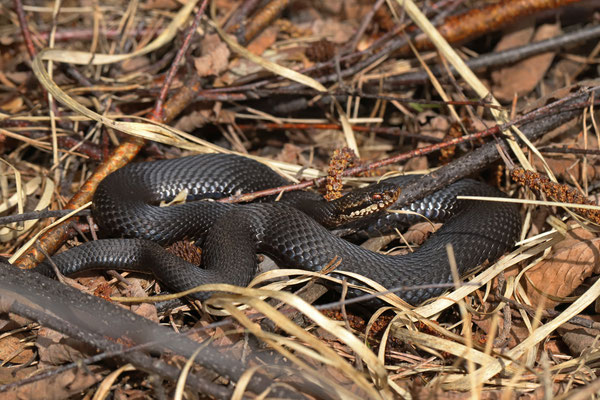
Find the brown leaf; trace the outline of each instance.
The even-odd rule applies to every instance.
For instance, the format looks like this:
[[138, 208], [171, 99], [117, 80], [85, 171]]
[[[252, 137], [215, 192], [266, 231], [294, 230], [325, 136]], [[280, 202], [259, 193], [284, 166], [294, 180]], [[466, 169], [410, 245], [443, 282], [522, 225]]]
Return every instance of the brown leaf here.
[[60, 365], [69, 362], [74, 362], [86, 357], [90, 354], [95, 354], [95, 349], [78, 341], [64, 336], [56, 331], [43, 327], [39, 330], [36, 344], [41, 362], [52, 365]]
[[[157, 310], [155, 304], [145, 303], [140, 304], [133, 304], [131, 307], [131, 311], [145, 318], [153, 321], [158, 323], [159, 321]], [[141, 285], [140, 280], [136, 279], [130, 279], [131, 284], [129, 287], [130, 293], [128, 294], [132, 297], [147, 297], [147, 294]]]
[[117, 387], [114, 391], [114, 400], [144, 400], [148, 398], [148, 395], [146, 391], [138, 389], [126, 389], [122, 387]]
[[[544, 76], [554, 57], [554, 52], [547, 52], [536, 56], [530, 57], [522, 61], [492, 73], [492, 78], [495, 83], [493, 90], [494, 95], [501, 100], [508, 101], [512, 100], [514, 95], [521, 96], [526, 94], [533, 90]], [[560, 34], [560, 27], [554, 23], [554, 25], [546, 24], [538, 28], [533, 38], [533, 42], [544, 40]], [[523, 35], [527, 36], [527, 27]], [[496, 50], [504, 47], [499, 45]]]
[[158, 318], [156, 306], [153, 304], [147, 303], [143, 303], [138, 305], [132, 306], [132, 311], [141, 316], [145, 318], [153, 321], [158, 323], [160, 318]]
[[[600, 269], [600, 239], [582, 229], [570, 231], [568, 237], [556, 245], [548, 257], [526, 273], [527, 280], [523, 281], [528, 296], [533, 304], [538, 304], [542, 299], [540, 291], [549, 295], [559, 297], [569, 296], [582, 282], [593, 274], [598, 274]], [[545, 308], [552, 308], [558, 303], [546, 298], [545, 303]]]
[[[586, 176], [590, 182], [597, 179], [600, 175], [600, 163], [588, 163], [584, 164], [580, 162], [576, 163], [572, 157], [557, 158], [557, 155], [551, 158], [546, 156], [546, 160], [551, 170], [554, 171], [556, 175], [567, 183], [572, 185], [575, 178], [580, 184], [580, 180], [583, 175], [582, 173], [585, 167]], [[544, 171], [544, 165], [537, 157], [534, 165], [538, 171]], [[594, 148], [593, 146], [589, 146], [589, 148]], [[579, 146], [579, 148], [583, 148], [583, 146]]]
[[218, 35], [214, 34], [212, 35], [207, 35], [202, 42], [202, 56], [195, 58], [194, 63], [197, 72], [199, 76], [218, 75], [227, 69], [230, 52], [226, 44], [221, 41]]
[[29, 77], [30, 79], [30, 74], [26, 72], [9, 72], [5, 73], [5, 79], [3, 79], [3, 81], [9, 83], [11, 87], [12, 86], [25, 84], [25, 83]]
[[178, 129], [188, 132], [192, 132], [194, 129], [199, 128], [211, 122], [212, 111], [208, 109], [203, 109], [201, 110], [194, 111], [186, 115], [179, 119], [175, 126]]
[[11, 99], [6, 101], [1, 104], [0, 105], [0, 110], [4, 111], [5, 112], [15, 114], [19, 112], [24, 109], [24, 105], [22, 97], [12, 97]]
[[290, 143], [284, 143], [283, 147], [276, 157], [276, 160], [303, 165], [308, 164], [308, 161], [301, 155], [303, 148]]
[[51, 376], [50, 378], [19, 386], [5, 391], [2, 395], [3, 400], [13, 400], [27, 399], [31, 400], [58, 399], [65, 399], [75, 395], [81, 394], [82, 391], [99, 381], [101, 377], [96, 374], [89, 374], [88, 371], [92, 372], [100, 368], [94, 365], [74, 370], [73, 369]]
[[18, 333], [0, 339], [0, 361], [4, 362], [8, 362], [16, 364], [20, 364], [25, 363], [31, 360], [35, 353], [32, 349], [27, 347], [27, 342], [23, 341], [28, 335], [24, 333]]
[[0, 367], [0, 384], [4, 385], [12, 383], [26, 378], [34, 374], [38, 369], [38, 365], [23, 368], [22, 366]]
[[[378, 251], [387, 245], [392, 241], [397, 239], [397, 233], [393, 233], [387, 235], [370, 238], [361, 244], [361, 247], [373, 251]], [[404, 251], [403, 255], [404, 254], [408, 251]]]
[[404, 235], [404, 238], [410, 243], [419, 245], [425, 242], [430, 235], [438, 229], [443, 224], [439, 223], [421, 222], [410, 227]]
[[7, 314], [1, 314], [0, 321], [0, 331], [4, 332], [16, 329], [22, 327], [26, 326], [32, 323], [31, 321], [18, 315], [11, 313]]
[[422, 156], [420, 157], [415, 157], [408, 160], [405, 165], [406, 170], [414, 171], [415, 170], [424, 170], [428, 168], [429, 164], [426, 156]]
[[[587, 328], [577, 325], [566, 323], [559, 327], [558, 331], [564, 342], [569, 348], [572, 355], [576, 357], [580, 356], [582, 352], [592, 348], [597, 345], [597, 338], [600, 333], [598, 329]], [[591, 318], [584, 315], [579, 315], [582, 318], [598, 320], [598, 316]]]
[[201, 342], [207, 340], [211, 340], [215, 347], [224, 348], [232, 348], [237, 347], [236, 351], [238, 350], [243, 351], [243, 346], [240, 346], [243, 336], [240, 334], [234, 333], [233, 330], [225, 330], [219, 327], [214, 329], [206, 330], [201, 328], [211, 325], [213, 322], [209, 316], [203, 315], [199, 321], [194, 326], [192, 330], [187, 336], [194, 340]]
[[[332, 42], [337, 43], [344, 44], [351, 40], [355, 32], [355, 28], [349, 24], [337, 21], [334, 19], [318, 19], [312, 23], [311, 28], [315, 35], [322, 38], [326, 38]], [[330, 3], [336, 3], [335, 1]]]
[[[475, 339], [482, 344], [487, 342], [489, 340], [495, 340], [494, 345], [503, 348], [511, 349], [528, 337], [530, 333], [522, 320], [516, 320], [511, 317], [509, 322], [510, 326], [507, 333], [504, 328], [505, 324], [503, 318], [498, 319], [495, 336], [493, 339], [488, 336], [492, 330], [492, 320], [491, 316], [486, 316], [481, 318], [474, 317], [473, 322], [481, 329], [476, 332]], [[490, 304], [486, 312], [490, 311], [493, 308]]]

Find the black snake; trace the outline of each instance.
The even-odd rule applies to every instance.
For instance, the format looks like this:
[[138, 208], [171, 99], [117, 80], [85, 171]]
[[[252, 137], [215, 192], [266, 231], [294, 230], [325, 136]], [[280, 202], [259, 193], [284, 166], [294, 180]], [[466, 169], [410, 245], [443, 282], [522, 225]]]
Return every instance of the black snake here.
[[[256, 253], [269, 254], [280, 266], [318, 271], [326, 266], [336, 257], [342, 261], [337, 270], [356, 272], [374, 280], [386, 287], [424, 287], [401, 291], [399, 295], [409, 303], [415, 304], [442, 293], [444, 289], [434, 285], [453, 282], [446, 247], [449, 242], [453, 246], [459, 273], [463, 274], [486, 261], [494, 261], [513, 246], [519, 234], [521, 221], [517, 208], [509, 203], [457, 200], [456, 195], [504, 196], [500, 191], [485, 184], [469, 179], [459, 181], [407, 207], [433, 220], [445, 221], [444, 226], [414, 252], [400, 256], [389, 256], [367, 250], [334, 235], [316, 220], [331, 227], [340, 223], [340, 208], [343, 216], [360, 215], [365, 208], [376, 213], [379, 226], [405, 218], [398, 214], [382, 214], [382, 210], [394, 201], [397, 186], [405, 182], [407, 177], [393, 178], [357, 191], [334, 202], [324, 202], [317, 194], [305, 191], [285, 193], [279, 202], [254, 203], [241, 205], [198, 200], [203, 197], [215, 199], [241, 192], [251, 192], [284, 185], [288, 182], [265, 165], [243, 157], [223, 154], [208, 154], [161, 161], [131, 164], [111, 174], [100, 183], [93, 200], [93, 217], [104, 234], [124, 239], [103, 239], [87, 243], [53, 256], [52, 260], [64, 275], [90, 269], [117, 269], [150, 272], [172, 290], [181, 291], [206, 283], [227, 283], [244, 286], [254, 277], [257, 265]], [[186, 262], [164, 250], [161, 246], [183, 239], [200, 239], [202, 243], [202, 268]], [[170, 201], [185, 188], [188, 202], [167, 207], [159, 207], [160, 201]], [[55, 275], [47, 260], [36, 269], [47, 275]], [[356, 198], [371, 200], [368, 206], [355, 206]], [[197, 298], [204, 299], [208, 294], [200, 293]]]

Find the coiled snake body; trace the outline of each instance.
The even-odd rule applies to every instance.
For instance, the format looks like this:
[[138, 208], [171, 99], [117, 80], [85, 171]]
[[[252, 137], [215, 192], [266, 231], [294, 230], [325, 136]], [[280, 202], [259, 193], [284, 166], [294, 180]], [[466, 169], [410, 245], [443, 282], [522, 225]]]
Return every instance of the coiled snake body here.
[[[444, 289], [434, 285], [453, 282], [446, 247], [449, 242], [453, 246], [459, 273], [463, 274], [487, 260], [494, 261], [514, 245], [520, 229], [520, 218], [517, 208], [510, 204], [457, 200], [456, 195], [504, 196], [498, 190], [473, 180], [461, 180], [413, 204], [408, 208], [433, 220], [446, 220], [444, 226], [414, 252], [400, 256], [389, 256], [367, 250], [334, 235], [308, 214], [327, 225], [337, 218], [336, 206], [350, 207], [343, 201], [328, 203], [320, 200], [317, 195], [309, 192], [292, 192], [284, 194], [281, 202], [257, 203], [238, 205], [207, 201], [193, 201], [167, 207], [157, 205], [162, 201], [170, 201], [183, 190], [187, 190], [189, 200], [224, 197], [239, 192], [251, 192], [288, 184], [285, 180], [263, 164], [239, 156], [219, 154], [208, 154], [155, 162], [131, 164], [110, 175], [99, 185], [93, 200], [93, 216], [102, 231], [123, 239], [103, 239], [87, 243], [51, 257], [63, 275], [90, 269], [119, 269], [150, 272], [172, 290], [181, 291], [206, 283], [227, 283], [246, 286], [256, 273], [256, 253], [268, 254], [281, 266], [319, 271], [336, 257], [342, 261], [337, 270], [356, 272], [372, 279], [389, 288], [401, 286], [424, 286], [416, 289], [402, 291], [398, 294], [412, 305], [442, 293]], [[200, 238], [203, 243], [203, 268], [186, 262], [165, 251], [161, 245], [184, 239]], [[393, 195], [395, 187], [407, 180], [402, 177], [387, 180], [378, 186], [378, 196], [372, 196], [372, 188], [357, 190], [353, 197], [369, 196], [376, 201], [369, 209], [382, 209]], [[54, 275], [53, 269], [47, 261], [36, 268], [41, 274]], [[387, 214], [378, 220], [388, 223], [404, 216], [398, 214]], [[200, 293], [197, 298], [204, 299], [207, 293]]]

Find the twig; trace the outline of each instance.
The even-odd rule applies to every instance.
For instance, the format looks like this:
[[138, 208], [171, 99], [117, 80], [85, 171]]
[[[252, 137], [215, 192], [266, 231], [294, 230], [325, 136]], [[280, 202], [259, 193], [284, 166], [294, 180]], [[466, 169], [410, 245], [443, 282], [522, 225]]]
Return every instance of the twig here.
[[236, 25], [240, 24], [243, 19], [253, 12], [259, 4], [261, 0], [245, 0], [231, 15], [225, 23], [223, 27], [226, 31], [231, 33], [231, 31], [237, 29]]
[[29, 29], [21, 0], [14, 0], [15, 11], [17, 15], [22, 34], [29, 56], [31, 61], [35, 58], [36, 52], [35, 47], [32, 40], [31, 33]]
[[385, 1], [386, 0], [377, 0], [371, 8], [368, 13], [366, 13], [361, 22], [361, 24], [357, 30], [352, 40], [347, 47], [347, 51], [353, 51], [356, 47], [360, 39], [366, 30], [368, 26], [373, 18], [376, 12], [378, 11]]
[[600, 156], [600, 150], [596, 149], [588, 149], [574, 148], [570, 147], [566, 146], [558, 147], [551, 146], [545, 147], [539, 147], [538, 150], [543, 153], [550, 154], [568, 154], [585, 155]]
[[[497, 125], [481, 132], [414, 150], [413, 151], [362, 166], [348, 169], [343, 172], [343, 176], [352, 176], [370, 170], [375, 169], [429, 153], [464, 142], [500, 133], [512, 126], [526, 125], [523, 130], [527, 137], [531, 139], [536, 138], [578, 115], [580, 109], [589, 105], [580, 101], [588, 97], [586, 90], [582, 93], [576, 93], [520, 117], [503, 125]], [[404, 205], [433, 192], [461, 178], [471, 174], [485, 167], [500, 158], [494, 143], [488, 143], [475, 151], [441, 168], [433, 174], [423, 176], [418, 183], [410, 185], [402, 191], [397, 205]], [[251, 201], [257, 198], [274, 195], [288, 191], [304, 189], [313, 186], [317, 187], [324, 183], [326, 178], [322, 177], [312, 180], [265, 190], [232, 196], [218, 200], [222, 202], [244, 202]], [[565, 103], [570, 106], [576, 103], [580, 105], [580, 108], [572, 109], [566, 107]], [[540, 119], [535, 125], [531, 123]]]
[[[469, 68], [476, 71], [491, 67], [495, 67], [509, 64], [543, 53], [585, 42], [600, 36], [600, 24], [556, 37], [537, 42], [531, 43], [502, 51], [484, 54], [472, 59], [469, 59], [466, 63]], [[419, 71], [413, 73], [405, 74], [385, 79], [383, 83], [388, 90], [401, 86], [419, 84], [424, 83], [429, 81], [429, 75], [424, 71]], [[446, 72], [446, 70], [437, 65], [430, 68], [434, 75], [443, 77]], [[365, 90], [369, 89], [376, 90], [381, 83], [377, 83], [366, 86]], [[450, 73], [456, 74], [455, 67], [450, 67]], [[388, 85], [392, 85], [390, 89]]]
[[[167, 351], [188, 359], [198, 348], [199, 344], [163, 326], [146, 319], [116, 305], [93, 296], [85, 294], [75, 289], [43, 276], [16, 269], [8, 264], [0, 263], [0, 306], [3, 312], [10, 311], [26, 317], [97, 348], [110, 352], [122, 350], [124, 342], [126, 348], [147, 343], [147, 351], [162, 353]], [[218, 351], [213, 346], [205, 343], [195, 360], [198, 364], [216, 372], [221, 376], [229, 379], [238, 380], [244, 373], [246, 368], [240, 361]], [[179, 370], [140, 352], [124, 353], [122, 358], [143, 369], [149, 369], [169, 379], [179, 377]], [[230, 391], [204, 379], [197, 377], [192, 379], [195, 388], [220, 398], [229, 398]], [[271, 384], [271, 380], [261, 375], [254, 375], [248, 387], [257, 393], [262, 392]], [[279, 393], [280, 398], [298, 397], [285, 388], [275, 387], [271, 389]]]
[[[462, 157], [442, 167], [434, 172], [423, 176], [417, 183], [409, 185], [402, 191], [397, 205], [404, 205], [423, 197], [451, 183], [481, 170], [500, 158], [495, 142], [490, 142]], [[591, 91], [598, 91], [599, 87], [585, 87], [579, 91], [533, 111], [520, 118], [502, 126], [502, 131], [508, 127], [514, 125], [517, 120], [524, 135], [532, 142], [551, 130], [580, 115], [581, 109], [568, 109], [571, 104], [589, 101]]]
[[[595, 321], [580, 317], [576, 316], [565, 322], [591, 329], [600, 330], [600, 323]], [[512, 299], [506, 297], [500, 294], [496, 294], [498, 299], [511, 305], [518, 309], [522, 309], [532, 316], [536, 315], [536, 308], [520, 303]], [[542, 316], [548, 318], [554, 318], [560, 316], [561, 312], [551, 309], [542, 310]]]
[[[113, 152], [93, 173], [66, 205], [65, 209], [75, 209], [80, 207], [91, 200], [97, 186], [107, 175], [130, 162], [138, 153], [145, 143], [144, 139], [128, 135], [125, 139]], [[39, 240], [39, 244], [48, 254], [54, 254], [62, 245], [70, 233], [69, 220], [43, 234]], [[19, 268], [26, 269], [31, 269], [44, 259], [43, 253], [31, 246], [15, 263]], [[162, 122], [167, 122], [177, 114], [177, 110], [182, 110], [184, 106], [179, 102], [177, 107], [173, 107], [172, 111], [164, 116]], [[164, 108], [172, 109], [167, 103]], [[148, 118], [153, 119], [152, 114]]]
[[259, 12], [255, 14], [253, 18], [237, 33], [238, 40], [241, 40], [241, 44], [245, 44], [249, 42], [264, 29], [268, 25], [287, 7], [289, 0], [271, 0], [270, 2], [261, 8]]
[[155, 104], [153, 115], [153, 119], [156, 121], [163, 121], [163, 105], [168, 93], [168, 91], [177, 72], [182, 59], [187, 51], [191, 43], [198, 25], [208, 3], [208, 0], [204, 0], [201, 6], [197, 12], [185, 37], [184, 41], [175, 58], [167, 74], [159, 96]]
[[[4, 225], [16, 222], [39, 219], [50, 218], [59, 218], [64, 216], [72, 212], [72, 210], [51, 210], [47, 209], [36, 211], [28, 212], [20, 214], [8, 215], [9, 216], [0, 217], [0, 225]], [[87, 215], [91, 215], [91, 210], [83, 210], [77, 215], [83, 216]]]
[[[265, 130], [308, 130], [312, 129], [319, 130], [342, 130], [342, 126], [339, 124], [324, 124], [319, 123], [315, 124], [307, 123], [284, 123], [280, 124], [276, 123], [259, 123], [253, 124], [237, 124], [238, 128], [244, 131]], [[442, 139], [436, 137], [423, 134], [409, 132], [400, 128], [390, 127], [370, 127], [352, 125], [352, 129], [356, 132], [370, 132], [382, 134], [406, 137], [428, 142], [437, 143], [441, 142]]]
[[[483, 8], [470, 10], [464, 13], [452, 16], [446, 19], [437, 29], [444, 38], [450, 43], [460, 42], [469, 40], [488, 32], [495, 30], [509, 23], [514, 23], [519, 17], [523, 17], [546, 10], [553, 9], [573, 3], [579, 2], [582, 0], [530, 0], [526, 1], [516, 0], [505, 0], [491, 4]], [[432, 45], [429, 39], [426, 35], [422, 35], [414, 41], [414, 46], [420, 51], [432, 49]], [[401, 55], [407, 55], [412, 53], [408, 46], [397, 50]]]
[[[135, 157], [144, 144], [144, 140], [137, 137], [128, 136], [106, 161], [100, 165], [65, 206], [65, 209], [72, 210], [80, 207], [90, 201], [95, 190], [98, 185], [108, 174], [125, 165]], [[54, 254], [60, 247], [68, 237], [70, 219], [41, 235], [38, 244], [50, 254]], [[44, 255], [34, 247], [32, 247], [18, 259], [15, 264], [20, 268], [25, 269], [31, 269], [44, 259]]]
[[[457, 15], [449, 18], [438, 28], [441, 32], [449, 33], [447, 40], [452, 42], [470, 39], [496, 29], [508, 21], [514, 22], [517, 18], [575, 2], [581, 0], [557, 0], [553, 1], [541, 0], [524, 1], [518, 0], [507, 0], [479, 10], [472, 10], [467, 13]], [[388, 38], [394, 38], [380, 48], [381, 42], [374, 43], [369, 49], [340, 57], [338, 62], [356, 62], [341, 72], [339, 76], [336, 72], [325, 75], [317, 76], [314, 79], [321, 83], [330, 83], [342, 78], [352, 76], [390, 54], [398, 51], [407, 45], [408, 36], [399, 36], [395, 30]], [[226, 88], [211, 91], [209, 95], [214, 97], [218, 93], [247, 91], [252, 92], [273, 83], [281, 82], [283, 78], [277, 77], [270, 78], [242, 86]], [[335, 59], [298, 71], [304, 74], [317, 74], [322, 71], [332, 70], [335, 65]], [[291, 84], [287, 88], [291, 90], [300, 90], [305, 88], [301, 85]], [[425, 47], [428, 40], [425, 38], [423, 42]]]
[[[51, 294], [53, 298], [41, 303], [43, 307], [37, 305], [27, 297], [27, 290], [23, 285], [23, 281], [15, 282], [15, 289], [20, 288], [19, 295], [10, 296], [11, 291], [0, 287], [0, 299], [10, 307], [6, 310], [30, 319], [85, 343], [113, 354], [137, 366], [138, 368], [151, 371], [163, 377], [176, 382], [180, 373], [179, 369], [140, 351], [127, 352], [122, 344], [126, 338], [95, 331], [79, 321], [76, 325], [69, 318], [65, 319], [61, 317], [67, 309], [63, 304], [63, 312], [47, 312], [47, 306], [50, 310], [62, 293], [69, 292], [83, 294], [71, 288], [46, 278], [22, 271], [16, 271], [10, 266], [2, 265], [3, 271], [11, 271], [7, 275], [24, 274], [28, 277], [30, 281], [42, 278], [59, 286], [55, 287], [56, 293]], [[195, 375], [188, 378], [188, 384], [196, 390], [208, 393], [219, 398], [230, 398], [231, 392], [227, 389]], [[115, 326], [117, 332], [121, 329], [117, 326], [123, 322], [124, 313], [134, 314], [121, 309], [123, 315], [98, 313], [98, 309], [83, 307], [79, 310], [82, 318], [86, 313], [91, 320], [96, 319], [101, 315], [105, 315], [106, 321], [111, 321], [111, 326]], [[3, 385], [1, 389], [6, 390], [11, 389], [15, 385]], [[62, 371], [53, 370], [47, 374], [51, 376]], [[35, 298], [44, 297], [43, 289], [37, 288], [42, 291]], [[86, 306], [91, 306], [85, 299], [82, 303]], [[119, 309], [110, 303], [110, 308]], [[19, 296], [23, 293], [25, 294], [25, 299]], [[104, 301], [97, 298], [98, 302]], [[83, 365], [79, 361], [77, 365]], [[10, 282], [10, 279], [4, 282]]]

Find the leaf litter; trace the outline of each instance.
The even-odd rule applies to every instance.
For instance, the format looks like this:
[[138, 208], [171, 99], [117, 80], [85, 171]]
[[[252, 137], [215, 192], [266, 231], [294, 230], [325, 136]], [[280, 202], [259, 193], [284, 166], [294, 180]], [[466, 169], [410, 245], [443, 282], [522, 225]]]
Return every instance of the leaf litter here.
[[[541, 14], [524, 19], [525, 11], [506, 17], [504, 30], [478, 32], [456, 44], [450, 31], [457, 19], [442, 20], [445, 12], [409, 1], [369, 2], [266, 2], [261, 9], [246, 10], [238, 0], [218, 0], [211, 3], [168, 94], [173, 99], [199, 82], [194, 98], [174, 106], [176, 119], [163, 123], [148, 116], [197, 4], [149, 1], [127, 10], [118, 2], [95, 7], [63, 4], [53, 26], [51, 7], [24, 7], [37, 52], [29, 65], [23, 39], [4, 40], [0, 64], [0, 144], [3, 155], [2, 210], [5, 215], [46, 208], [61, 209], [98, 164], [82, 145], [71, 148], [65, 138], [72, 137], [104, 155], [130, 135], [148, 140], [137, 160], [177, 157], [197, 152], [236, 152], [264, 161], [295, 181], [323, 176], [333, 151], [347, 145], [367, 162], [444, 141], [452, 127], [463, 133], [479, 131], [523, 113], [535, 101], [549, 103], [580, 87], [597, 88], [599, 81], [578, 84], [594, 77], [599, 47], [584, 43], [560, 51], [555, 49], [521, 61], [474, 74], [461, 60], [501, 49], [504, 45], [528, 47], [529, 43], [598, 24], [598, 6], [577, 1], [550, 11], [571, 17], [549, 26]], [[518, 199], [534, 200], [522, 206], [524, 225], [520, 243], [500, 260], [463, 279], [467, 283], [419, 307], [410, 307], [391, 292], [380, 296], [388, 306], [368, 312], [354, 305], [323, 307], [340, 299], [334, 295], [312, 304], [282, 289], [304, 285], [318, 288], [317, 274], [292, 269], [263, 272], [247, 289], [214, 284], [201, 289], [221, 292], [203, 305], [185, 303], [165, 312], [152, 303], [129, 304], [134, 299], [160, 292], [160, 283], [146, 276], [92, 275], [75, 279], [82, 287], [150, 319], [191, 334], [203, 346], [209, 342], [250, 364], [231, 394], [235, 399], [247, 394], [254, 374], [268, 374], [276, 385], [292, 385], [312, 398], [415, 398], [543, 398], [593, 395], [598, 389], [598, 239], [598, 222], [579, 215], [576, 208], [543, 205], [555, 195], [522, 187], [509, 179], [505, 164], [494, 163], [479, 176]], [[0, 333], [0, 385], [10, 397], [45, 395], [53, 398], [114, 396], [124, 398], [197, 395], [186, 384], [187, 374], [201, 368], [192, 361], [161, 355], [182, 370], [178, 381], [159, 381], [130, 364], [106, 361], [58, 372], [42, 380], [19, 384], [22, 380], [95, 355], [94, 348], [6, 312]], [[512, 153], [519, 167], [536, 170], [597, 204], [598, 110], [598, 91], [590, 98], [597, 103], [580, 105], [580, 117], [549, 131], [532, 143], [514, 126], [514, 140], [499, 151]], [[2, 253], [13, 261], [33, 246], [52, 221], [41, 219], [2, 227]], [[394, 86], [394, 78], [408, 67], [418, 71], [423, 62], [457, 70], [456, 78], [428, 75], [432, 85]], [[412, 19], [444, 57], [427, 50], [405, 56], [388, 49], [400, 38], [400, 28], [413, 35]], [[482, 145], [478, 141], [460, 144], [443, 158], [436, 154], [415, 158], [394, 169], [431, 171]], [[90, 223], [81, 217], [67, 246], [92, 238]], [[12, 18], [0, 17], [0, 29], [18, 36], [17, 12], [2, 5]], [[410, 97], [447, 100], [447, 106], [411, 104]], [[486, 4], [459, 5], [452, 13], [473, 15]], [[427, 233], [425, 227], [404, 237], [417, 245]], [[387, 289], [358, 276], [351, 276], [375, 292]], [[378, 51], [383, 55], [353, 72], [353, 67]], [[375, 134], [377, 127], [397, 127], [399, 134]], [[350, 187], [370, 180], [365, 177], [341, 180]], [[396, 96], [394, 100], [361, 96], [362, 92]], [[488, 104], [453, 104], [474, 98], [474, 93]], [[280, 130], [260, 129], [266, 123], [290, 125]], [[527, 38], [514, 41], [511, 31], [525, 30]], [[436, 21], [446, 38], [439, 36], [430, 21]], [[335, 123], [339, 129], [317, 127], [319, 123]], [[56, 108], [50, 112], [46, 93], [51, 95]], [[353, 285], [328, 277], [343, 288]], [[362, 22], [367, 28], [355, 37]], [[403, 238], [390, 244], [404, 246]], [[119, 26], [120, 36], [109, 33]], [[505, 1], [507, 10], [517, 2]], [[185, 245], [178, 254], [186, 258]]]

